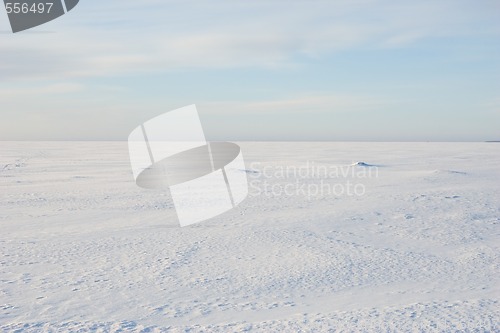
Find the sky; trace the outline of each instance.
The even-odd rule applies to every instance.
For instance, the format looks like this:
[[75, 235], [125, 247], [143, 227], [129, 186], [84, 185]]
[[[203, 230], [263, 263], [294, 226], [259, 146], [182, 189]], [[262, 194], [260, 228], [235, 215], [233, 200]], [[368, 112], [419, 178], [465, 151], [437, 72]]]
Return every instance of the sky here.
[[12, 34], [5, 9], [0, 7], [0, 140], [125, 140], [134, 128], [157, 115], [187, 105], [196, 104], [208, 140], [253, 141], [468, 141], [500, 140], [500, 0], [463, 1], [459, 0], [421, 1], [322, 0], [182, 1], [150, 0], [114, 0], [98, 1], [80, 0], [80, 4], [67, 14], [53, 21], [25, 32]]

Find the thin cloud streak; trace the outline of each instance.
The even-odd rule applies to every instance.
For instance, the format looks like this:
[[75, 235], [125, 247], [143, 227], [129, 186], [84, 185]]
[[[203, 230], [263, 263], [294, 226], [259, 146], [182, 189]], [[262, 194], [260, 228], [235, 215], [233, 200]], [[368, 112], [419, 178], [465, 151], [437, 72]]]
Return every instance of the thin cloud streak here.
[[317, 94], [304, 94], [301, 96], [282, 99], [255, 101], [223, 101], [201, 102], [204, 112], [211, 115], [228, 115], [237, 112], [241, 114], [254, 115], [260, 114], [273, 115], [286, 114], [299, 112], [316, 113], [335, 113], [378, 110], [385, 107], [394, 107], [400, 102], [386, 97], [355, 95], [329, 95]]

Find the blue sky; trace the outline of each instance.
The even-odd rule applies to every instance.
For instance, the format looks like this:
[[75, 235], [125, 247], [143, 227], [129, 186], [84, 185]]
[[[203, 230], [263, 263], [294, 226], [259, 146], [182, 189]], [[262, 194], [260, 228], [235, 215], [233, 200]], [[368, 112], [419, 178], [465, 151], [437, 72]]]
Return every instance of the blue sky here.
[[196, 103], [208, 140], [283, 140], [388, 141], [469, 141], [500, 140], [500, 1], [332, 1], [209, 1], [111, 0], [100, 2], [81, 0], [79, 5], [67, 15], [24, 33], [11, 34], [5, 10], [0, 11], [0, 140], [126, 140], [130, 131], [144, 121], [169, 110]]

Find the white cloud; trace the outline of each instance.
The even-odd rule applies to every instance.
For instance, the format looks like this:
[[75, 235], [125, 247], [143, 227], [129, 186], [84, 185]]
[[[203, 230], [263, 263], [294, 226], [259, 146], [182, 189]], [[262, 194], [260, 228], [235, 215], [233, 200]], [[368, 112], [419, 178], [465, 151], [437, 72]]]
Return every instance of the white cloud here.
[[132, 73], [168, 71], [186, 68], [275, 67], [294, 66], [297, 56], [320, 57], [325, 54], [358, 47], [401, 47], [425, 38], [481, 33], [499, 33], [497, 24], [493, 24], [488, 6], [479, 7], [460, 1], [426, 1], [410, 4], [391, 1], [259, 1], [244, 2], [224, 1], [197, 2], [187, 1], [114, 1], [99, 4], [83, 2], [68, 15], [43, 27], [57, 32], [50, 34], [0, 34], [0, 78], [7, 79], [24, 78], [44, 79], [51, 78], [102, 77]]

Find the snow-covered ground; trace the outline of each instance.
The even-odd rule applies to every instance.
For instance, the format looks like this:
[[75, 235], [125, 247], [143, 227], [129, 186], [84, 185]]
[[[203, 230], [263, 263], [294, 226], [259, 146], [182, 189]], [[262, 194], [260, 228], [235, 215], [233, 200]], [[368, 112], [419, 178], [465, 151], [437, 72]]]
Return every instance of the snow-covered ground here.
[[126, 142], [4, 142], [0, 146], [0, 331], [95, 332], [228, 332], [251, 331], [272, 332], [345, 331], [500, 332], [500, 257], [500, 143], [241, 143], [250, 185], [250, 196], [235, 209], [211, 220], [180, 229], [168, 190], [144, 190], [135, 185], [130, 171]]

